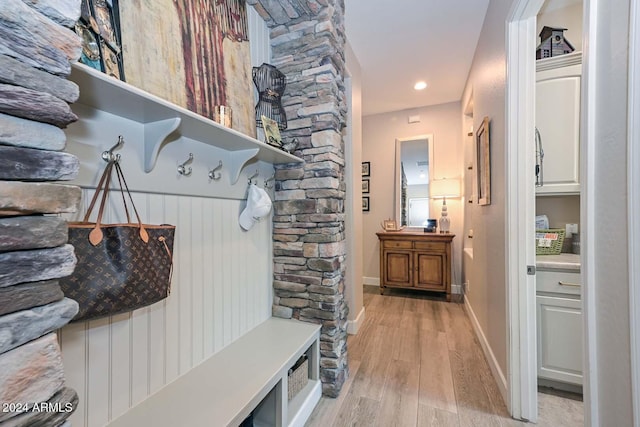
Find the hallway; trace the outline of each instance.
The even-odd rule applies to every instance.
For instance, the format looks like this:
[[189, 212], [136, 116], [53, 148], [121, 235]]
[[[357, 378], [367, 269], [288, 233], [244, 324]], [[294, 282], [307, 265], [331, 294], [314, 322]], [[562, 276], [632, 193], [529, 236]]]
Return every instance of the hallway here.
[[[378, 288], [365, 286], [364, 297], [367, 318], [357, 336], [349, 336], [348, 345], [350, 376], [339, 398], [335, 399], [322, 398], [306, 426], [312, 427], [343, 426], [509, 426], [526, 425], [510, 418], [469, 321], [462, 305], [429, 299], [423, 294], [403, 291], [387, 290], [384, 296], [379, 295]], [[582, 403], [544, 394], [545, 410], [540, 416], [538, 426], [582, 426]]]

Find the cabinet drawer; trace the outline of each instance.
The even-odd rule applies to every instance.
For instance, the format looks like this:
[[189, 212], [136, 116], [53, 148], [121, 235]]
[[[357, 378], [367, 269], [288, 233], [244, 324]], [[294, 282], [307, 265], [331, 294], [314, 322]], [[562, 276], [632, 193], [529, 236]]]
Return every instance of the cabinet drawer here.
[[417, 249], [430, 251], [437, 252], [443, 252], [445, 251], [446, 243], [438, 242], [420, 242], [416, 241], [415, 243], [414, 241], [414, 248]]
[[410, 241], [399, 241], [389, 240], [383, 242], [383, 247], [386, 248], [407, 249], [411, 249], [412, 247], [412, 242]]
[[536, 288], [538, 292], [563, 293], [561, 294], [581, 295], [580, 273], [574, 272], [548, 271], [538, 271], [536, 274]]

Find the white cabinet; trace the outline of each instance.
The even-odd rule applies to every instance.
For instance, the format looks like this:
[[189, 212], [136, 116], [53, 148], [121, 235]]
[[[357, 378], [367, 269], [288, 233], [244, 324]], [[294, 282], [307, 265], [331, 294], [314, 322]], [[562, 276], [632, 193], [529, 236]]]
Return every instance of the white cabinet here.
[[536, 126], [538, 130], [544, 155], [541, 171], [542, 186], [536, 188], [537, 194], [557, 194], [580, 193], [579, 168], [581, 60], [581, 52], [536, 61], [537, 62], [536, 87]]
[[[538, 377], [544, 379], [558, 381], [582, 386], [583, 320], [579, 288], [579, 272], [570, 272], [541, 271], [536, 275], [537, 287], [536, 307], [537, 323], [537, 353]], [[566, 291], [568, 293], [556, 293]]]

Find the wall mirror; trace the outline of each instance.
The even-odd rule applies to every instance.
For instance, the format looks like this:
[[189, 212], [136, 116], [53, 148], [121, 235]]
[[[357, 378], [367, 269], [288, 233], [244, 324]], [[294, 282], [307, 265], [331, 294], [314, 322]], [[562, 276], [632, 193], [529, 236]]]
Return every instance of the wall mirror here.
[[431, 217], [429, 210], [429, 185], [433, 176], [433, 135], [421, 135], [396, 140], [395, 173], [395, 188], [394, 207], [396, 223], [400, 226], [422, 228], [427, 225], [427, 219]]

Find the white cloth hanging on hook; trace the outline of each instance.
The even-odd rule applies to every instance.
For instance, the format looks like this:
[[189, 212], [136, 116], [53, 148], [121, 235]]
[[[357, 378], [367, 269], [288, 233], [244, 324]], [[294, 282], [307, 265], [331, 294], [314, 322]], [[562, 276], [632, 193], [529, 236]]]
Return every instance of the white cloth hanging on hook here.
[[249, 186], [246, 206], [239, 217], [239, 225], [245, 230], [250, 230], [256, 222], [270, 213], [272, 206], [272, 202], [267, 192], [263, 189], [252, 183]]

